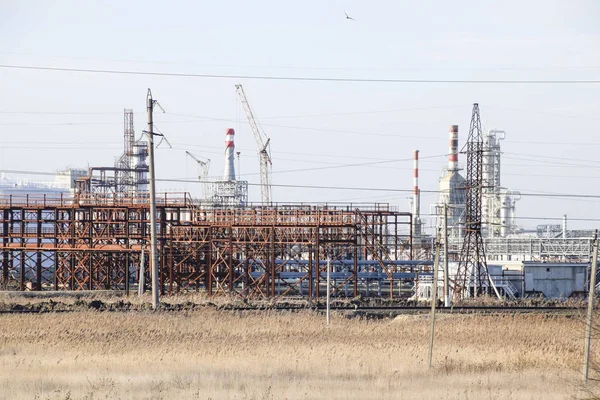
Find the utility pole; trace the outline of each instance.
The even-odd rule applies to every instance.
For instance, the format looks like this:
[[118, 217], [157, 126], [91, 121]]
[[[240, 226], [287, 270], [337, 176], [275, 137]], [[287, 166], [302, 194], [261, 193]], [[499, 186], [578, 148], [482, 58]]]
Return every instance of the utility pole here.
[[145, 257], [144, 246], [142, 243], [141, 248], [140, 261], [139, 272], [138, 293], [139, 297], [143, 295], [145, 291]]
[[596, 278], [596, 274], [598, 258], [598, 231], [596, 231], [592, 253], [592, 258], [590, 282], [588, 300], [588, 306], [585, 330], [585, 339], [584, 362], [584, 371], [585, 383], [587, 384], [589, 374], [590, 352], [591, 345], [592, 323], [595, 293]]
[[448, 212], [448, 204], [444, 204], [444, 214], [443, 227], [444, 243], [443, 241], [444, 249], [443, 248], [444, 256], [443, 263], [444, 275], [444, 307], [450, 307], [449, 279], [448, 254], [448, 228], [447, 224]]
[[439, 229], [436, 235], [434, 258], [434, 264], [433, 277], [431, 289], [431, 308], [430, 321], [431, 319], [430, 328], [430, 341], [428, 358], [429, 362], [429, 368], [432, 368], [432, 361], [434, 340], [435, 324], [435, 317], [437, 298], [437, 285], [438, 277], [440, 245], [440, 234]]
[[156, 229], [156, 197], [155, 174], [154, 145], [153, 118], [153, 109], [156, 102], [152, 97], [151, 90], [148, 88], [147, 97], [148, 131], [147, 129], [149, 155], [150, 193], [150, 216], [151, 232], [150, 260], [152, 280], [152, 302], [153, 310], [158, 310], [160, 303], [159, 304], [158, 260], [157, 248]]
[[326, 315], [327, 325], [329, 328], [330, 324], [330, 270], [331, 264], [329, 258], [327, 261], [327, 272], [326, 277], [327, 285], [326, 283], [327, 288], [326, 299]]

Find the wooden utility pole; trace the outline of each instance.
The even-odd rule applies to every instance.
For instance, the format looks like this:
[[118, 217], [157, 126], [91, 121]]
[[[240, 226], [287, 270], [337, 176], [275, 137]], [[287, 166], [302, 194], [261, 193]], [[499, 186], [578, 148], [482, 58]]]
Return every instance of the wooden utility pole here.
[[330, 270], [331, 264], [329, 258], [327, 261], [327, 270], [326, 279], [327, 283], [326, 304], [326, 315], [327, 325], [329, 328], [330, 324]]
[[585, 382], [587, 383], [589, 374], [590, 352], [592, 328], [592, 321], [595, 295], [596, 275], [598, 256], [598, 234], [597, 230], [593, 244], [590, 282], [588, 300], [588, 306], [585, 330], [585, 339], [584, 362], [584, 374]]
[[152, 305], [154, 310], [157, 310], [160, 305], [159, 300], [159, 281], [157, 244], [156, 233], [156, 197], [155, 174], [154, 145], [153, 118], [153, 109], [156, 102], [152, 97], [151, 90], [148, 88], [147, 97], [148, 129], [146, 133], [148, 137], [149, 162], [150, 185], [150, 221], [151, 227], [150, 260], [152, 280]]
[[434, 340], [435, 324], [435, 315], [437, 299], [437, 286], [438, 274], [440, 246], [440, 234], [438, 229], [436, 236], [436, 243], [435, 243], [433, 279], [431, 289], [431, 311], [430, 318], [431, 322], [430, 327], [430, 341], [428, 358], [429, 362], [429, 368], [433, 367], [432, 366], [432, 360]]

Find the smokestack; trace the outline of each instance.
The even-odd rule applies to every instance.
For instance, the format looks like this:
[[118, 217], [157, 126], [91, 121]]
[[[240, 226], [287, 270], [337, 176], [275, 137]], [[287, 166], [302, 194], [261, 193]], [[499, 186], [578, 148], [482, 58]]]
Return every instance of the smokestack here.
[[420, 192], [418, 184], [418, 160], [419, 150], [414, 150], [414, 182], [413, 205], [413, 218], [414, 232], [415, 236], [420, 236]]
[[448, 171], [458, 171], [458, 125], [451, 125], [449, 132], [449, 144], [448, 167]]
[[234, 155], [235, 157], [234, 133], [235, 135], [234, 129], [230, 128], [226, 131], [225, 142], [225, 164], [224, 171], [223, 180], [228, 181], [236, 181], [235, 168], [234, 164], [235, 160]]

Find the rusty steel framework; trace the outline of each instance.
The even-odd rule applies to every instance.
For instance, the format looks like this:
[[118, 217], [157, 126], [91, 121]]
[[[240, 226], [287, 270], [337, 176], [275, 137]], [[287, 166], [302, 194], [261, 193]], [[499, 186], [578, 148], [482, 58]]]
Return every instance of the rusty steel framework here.
[[[369, 287], [376, 283], [379, 296], [409, 297], [420, 272], [428, 270], [430, 264], [407, 261], [412, 259], [412, 214], [394, 211], [386, 203], [360, 209], [349, 206], [284, 205], [235, 209], [202, 209], [186, 194], [161, 194], [157, 198], [158, 247], [161, 291], [170, 293], [200, 289], [211, 295], [224, 294], [245, 297], [307, 296], [317, 298], [324, 293], [326, 259], [332, 260], [335, 294], [342, 296], [369, 295]], [[150, 229], [148, 199], [104, 197], [86, 194], [73, 199], [65, 197], [0, 196], [0, 234], [2, 251], [0, 283], [4, 289], [23, 290], [128, 290], [139, 281], [141, 251], [148, 248]]]

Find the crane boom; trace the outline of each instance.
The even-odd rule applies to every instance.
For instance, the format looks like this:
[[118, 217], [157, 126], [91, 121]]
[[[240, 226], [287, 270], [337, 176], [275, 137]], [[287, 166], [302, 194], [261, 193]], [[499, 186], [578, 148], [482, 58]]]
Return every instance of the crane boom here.
[[205, 198], [208, 197], [208, 173], [211, 159], [206, 159], [206, 161], [201, 160], [190, 152], [186, 151], [187, 155], [197, 162], [200, 168], [200, 175], [198, 176], [199, 180], [203, 183], [203, 194]]
[[261, 191], [261, 201], [266, 204], [271, 202], [270, 174], [269, 169], [272, 164], [271, 157], [269, 153], [270, 149], [270, 139], [261, 131], [256, 122], [254, 115], [247, 99], [243, 88], [241, 84], [234, 85], [235, 86], [255, 138], [258, 148], [260, 167]]

